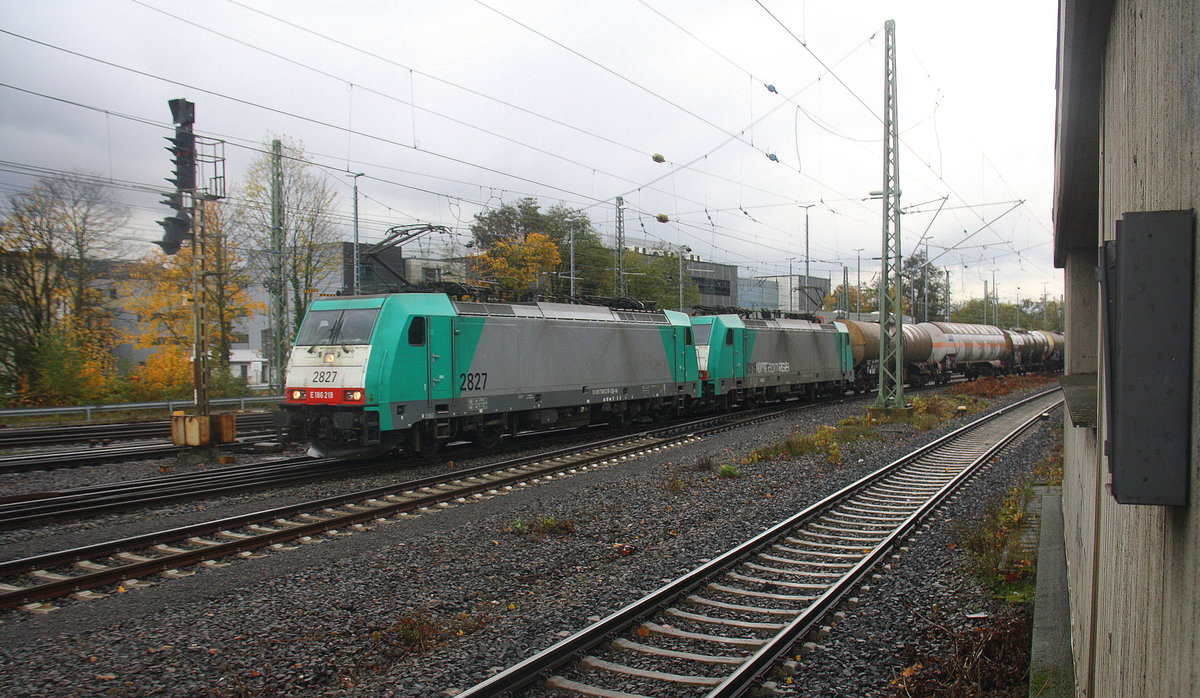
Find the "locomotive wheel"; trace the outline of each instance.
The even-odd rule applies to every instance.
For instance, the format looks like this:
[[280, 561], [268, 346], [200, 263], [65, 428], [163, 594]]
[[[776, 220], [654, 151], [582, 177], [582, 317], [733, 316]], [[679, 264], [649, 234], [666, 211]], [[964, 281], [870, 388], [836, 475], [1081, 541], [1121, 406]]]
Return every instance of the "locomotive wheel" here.
[[502, 438], [503, 432], [502, 428], [498, 426], [493, 425], [481, 428], [475, 432], [475, 442], [481, 447], [489, 450], [498, 446]]
[[426, 437], [421, 439], [421, 445], [417, 448], [416, 453], [420, 456], [426, 458], [431, 458], [437, 455], [440, 451], [442, 442], [434, 437]]
[[425, 428], [415, 428], [412, 433], [412, 441], [410, 445], [414, 453], [420, 457], [431, 458], [437, 455], [443, 443]]
[[609, 421], [610, 425], [619, 429], [623, 429], [628, 427], [630, 423], [629, 414], [623, 411], [621, 412], [612, 412]]

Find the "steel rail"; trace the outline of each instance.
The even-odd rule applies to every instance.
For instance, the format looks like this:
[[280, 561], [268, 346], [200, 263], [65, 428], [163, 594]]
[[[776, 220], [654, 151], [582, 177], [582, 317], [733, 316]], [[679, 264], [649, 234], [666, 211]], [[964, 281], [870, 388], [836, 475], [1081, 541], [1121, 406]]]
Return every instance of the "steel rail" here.
[[334, 459], [317, 459], [305, 458], [241, 468], [228, 468], [181, 476], [170, 481], [142, 480], [55, 492], [42, 492], [13, 498], [0, 504], [0, 528], [12, 528], [47, 520], [96, 514], [177, 501], [201, 495], [208, 496], [240, 492], [267, 486], [279, 486], [358, 471], [367, 467], [362, 463], [351, 463]]
[[[460, 698], [476, 698], [506, 694], [522, 689], [605, 640], [688, 593], [715, 575], [725, 570], [799, 526], [817, 518], [838, 504], [913, 461], [946, 445], [985, 424], [1059, 390], [1055, 388], [1032, 396], [984, 416], [929, 443], [830, 495], [654, 591], [511, 667], [458, 694]], [[727, 680], [727, 686], [709, 695], [735, 695], [747, 687], [747, 676], [757, 676], [784, 652], [855, 585], [851, 580], [820, 596], [820, 611], [798, 617], [782, 630], [788, 637], [753, 655], [752, 669], [738, 670], [736, 684]], [[869, 557], [872, 565], [889, 553], [901, 536], [893, 535], [887, 539], [887, 545], [880, 543]], [[954, 488], [947, 484], [935, 496], [937, 502], [923, 505], [921, 512], [932, 511]], [[991, 458], [1002, 445], [996, 445], [969, 468], [973, 472], [979, 464]], [[865, 560], [853, 568], [860, 576], [872, 567]], [[907, 532], [919, 518], [914, 514], [903, 524]], [[1027, 428], [1050, 408], [1044, 408], [1020, 429]], [[970, 475], [963, 474], [954, 481], [961, 482]], [[1006, 445], [1016, 434], [1010, 434], [1004, 441]]]
[[[170, 420], [155, 420], [154, 421], [99, 424], [4, 428], [0, 430], [0, 448], [12, 448], [21, 446], [99, 441], [104, 439], [169, 438], [171, 429]], [[274, 416], [266, 413], [238, 414], [237, 424], [239, 432], [252, 431], [259, 433], [265, 429], [274, 427]]]

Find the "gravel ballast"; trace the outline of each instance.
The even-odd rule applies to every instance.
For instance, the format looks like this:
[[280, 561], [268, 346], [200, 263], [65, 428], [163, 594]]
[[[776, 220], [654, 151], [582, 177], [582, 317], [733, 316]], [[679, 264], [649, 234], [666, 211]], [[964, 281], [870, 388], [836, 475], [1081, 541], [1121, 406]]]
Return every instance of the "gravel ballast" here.
[[[466, 688], [588, 624], [590, 616], [607, 614], [753, 534], [973, 417], [965, 417], [926, 433], [890, 426], [884, 439], [845, 449], [846, 463], [835, 467], [816, 457], [780, 462], [740, 463], [748, 451], [862, 412], [866, 399], [847, 405], [829, 405], [617, 464], [514, 490], [504, 495], [278, 552], [90, 602], [68, 602], [46, 616], [13, 611], [0, 615], [0, 687], [6, 695], [360, 695], [435, 696]], [[805, 686], [790, 687], [800, 695], [866, 695], [882, 690], [910, 656], [901, 651], [915, 639], [912, 600], [940, 598], [965, 614], [980, 611], [959, 571], [961, 552], [947, 549], [955, 521], [968, 517], [1037, 462], [1054, 437], [1043, 425], [990, 468], [988, 475], [956, 500], [838, 628], [806, 660]], [[383, 473], [170, 507], [2, 535], [0, 548], [5, 559], [288, 503], [456, 467], [442, 463], [400, 473]], [[569, 532], [534, 535], [538, 520], [568, 525]], [[737, 463], [742, 477], [718, 478], [718, 466]], [[430, 640], [424, 652], [410, 646], [422, 637]]]

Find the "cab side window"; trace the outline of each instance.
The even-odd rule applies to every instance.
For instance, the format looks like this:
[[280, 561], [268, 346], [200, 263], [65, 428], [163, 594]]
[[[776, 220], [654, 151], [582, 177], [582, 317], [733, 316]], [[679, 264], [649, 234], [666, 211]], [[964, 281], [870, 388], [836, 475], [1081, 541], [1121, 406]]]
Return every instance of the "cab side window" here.
[[408, 332], [408, 343], [412, 346], [424, 346], [426, 342], [427, 328], [427, 319], [424, 317], [413, 317]]

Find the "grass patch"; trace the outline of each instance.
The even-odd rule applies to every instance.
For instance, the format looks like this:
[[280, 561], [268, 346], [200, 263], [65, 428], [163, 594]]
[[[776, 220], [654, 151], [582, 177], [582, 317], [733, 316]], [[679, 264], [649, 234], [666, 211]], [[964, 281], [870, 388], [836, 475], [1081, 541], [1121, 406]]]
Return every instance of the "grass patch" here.
[[926, 397], [912, 397], [911, 404], [913, 409], [909, 423], [916, 428], [923, 431], [928, 430], [945, 422], [961, 414], [971, 414], [979, 412], [991, 405], [988, 401], [972, 395], [938, 395]]
[[741, 477], [742, 473], [736, 465], [731, 464], [721, 465], [717, 472], [717, 475], [722, 478], [732, 479]]
[[[850, 437], [838, 438], [844, 436], [839, 427], [824, 425], [812, 433], [792, 435], [782, 442], [754, 450], [742, 460], [747, 464], [767, 460], [790, 460], [801, 456], [819, 454], [831, 463], [843, 463], [841, 444]], [[863, 438], [878, 438], [869, 435], [874, 430], [865, 430], [856, 426], [852, 440], [859, 440]]]
[[393, 658], [424, 655], [452, 638], [466, 635], [485, 626], [489, 619], [483, 614], [472, 614], [464, 611], [447, 620], [425, 611], [409, 610], [388, 627], [370, 632], [370, 652], [379, 656]]
[[1009, 376], [998, 378], [986, 377], [954, 385], [948, 389], [951, 394], [989, 398], [1002, 397], [1014, 392], [1023, 391], [1047, 386], [1058, 382], [1055, 377], [1030, 374], [1023, 376]]
[[552, 516], [539, 516], [528, 522], [518, 518], [502, 530], [518, 535], [529, 535], [538, 541], [552, 536], [570, 534], [574, 529], [573, 523], [566, 521], [561, 521]]
[[844, 463], [844, 449], [867, 441], [881, 438], [877, 427], [882, 424], [891, 423], [908, 424], [920, 430], [927, 430], [960, 414], [978, 412], [990, 405], [987, 401], [971, 396], [944, 396], [918, 397], [912, 399], [913, 411], [907, 418], [878, 418], [865, 413], [842, 420], [835, 426], [825, 425], [808, 434], [795, 434], [782, 442], [754, 450], [742, 460], [747, 464], [767, 460], [787, 460], [809, 455], [819, 455], [832, 464]]
[[386, 628], [374, 630], [370, 633], [370, 653], [380, 656], [394, 658], [426, 654], [442, 643], [449, 634], [448, 629], [441, 620], [426, 612], [410, 610]]
[[1035, 465], [1032, 472], [1035, 484], [1054, 486], [1061, 485], [1063, 477], [1063, 454], [1062, 431], [1061, 422], [1055, 428], [1058, 437], [1050, 452]]
[[1005, 496], [985, 506], [982, 520], [964, 531], [963, 546], [970, 557], [972, 569], [980, 582], [997, 596], [1013, 603], [1030, 602], [1034, 596], [1036, 580], [1036, 550], [1028, 549], [1021, 536], [1030, 524], [1028, 506], [1033, 494], [1032, 485], [1027, 483], [1011, 489]]
[[677, 476], [673, 476], [664, 482], [664, 486], [669, 492], [678, 494], [687, 490], [688, 484], [686, 481]]

